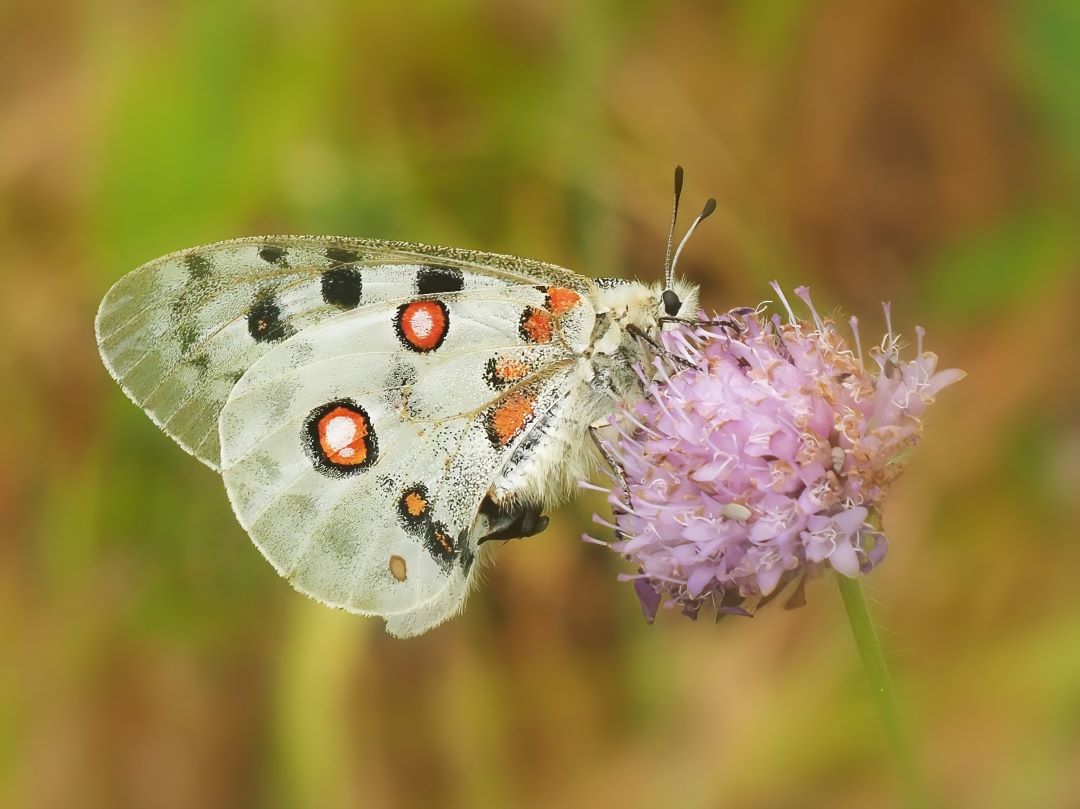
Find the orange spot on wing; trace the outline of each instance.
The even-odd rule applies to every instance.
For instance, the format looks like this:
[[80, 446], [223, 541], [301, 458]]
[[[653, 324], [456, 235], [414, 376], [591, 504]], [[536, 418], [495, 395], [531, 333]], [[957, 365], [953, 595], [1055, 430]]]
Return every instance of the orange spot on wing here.
[[550, 342], [553, 334], [553, 323], [550, 314], [543, 310], [530, 307], [524, 311], [520, 324], [520, 330], [523, 337], [532, 342], [541, 344]]
[[407, 569], [406, 560], [402, 557], [398, 555], [392, 555], [389, 560], [389, 571], [394, 579], [400, 582], [406, 580], [407, 576]]
[[579, 302], [580, 296], [574, 291], [570, 289], [561, 287], [547, 287], [547, 297], [552, 314], [559, 317], [572, 308]]
[[509, 395], [506, 399], [489, 411], [487, 422], [489, 436], [493, 443], [502, 447], [508, 446], [533, 418], [536, 399], [535, 395], [527, 392], [517, 392]]
[[416, 517], [421, 517], [427, 508], [427, 504], [426, 500], [419, 492], [411, 491], [405, 496], [404, 503], [406, 509], [411, 516]]
[[503, 355], [489, 359], [486, 369], [486, 377], [493, 387], [503, 387], [526, 377], [529, 371], [527, 362], [518, 357], [511, 355]]
[[513, 357], [501, 357], [496, 362], [496, 372], [502, 381], [515, 381], [524, 377], [528, 371], [528, 365], [523, 361]]
[[411, 532], [419, 530], [429, 523], [432, 504], [426, 487], [420, 482], [405, 489], [401, 494], [397, 502], [398, 514], [405, 528]]

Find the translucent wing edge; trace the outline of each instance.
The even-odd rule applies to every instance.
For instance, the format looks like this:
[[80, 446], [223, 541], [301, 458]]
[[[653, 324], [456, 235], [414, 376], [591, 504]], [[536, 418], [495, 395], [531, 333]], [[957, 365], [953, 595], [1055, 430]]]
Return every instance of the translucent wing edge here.
[[[296, 581], [288, 569], [274, 561], [262, 545], [254, 540], [251, 529], [230, 497], [229, 504], [237, 521], [251, 540], [252, 544], [263, 558], [281, 578], [285, 580], [293, 590], [325, 607], [364, 617], [384, 619], [387, 634], [399, 638], [416, 637], [446, 622], [460, 614], [464, 609], [469, 596], [479, 581], [483, 569], [489, 561], [489, 550], [481, 545], [473, 545], [474, 561], [467, 573], [448, 576], [444, 584], [427, 598], [401, 610], [387, 611], [363, 610], [346, 604], [336, 603], [323, 598]], [[452, 608], [435, 615], [435, 620], [424, 623], [409, 620], [409, 616], [418, 616], [423, 609], [439, 599], [446, 597], [448, 591], [455, 582], [460, 582], [461, 594], [455, 598]]]
[[[189, 445], [171, 433], [163, 422], [149, 409], [142, 404], [123, 380], [110, 359], [102, 349], [103, 338], [101, 326], [104, 315], [111, 298], [132, 275], [139, 272], [148, 264], [139, 267], [118, 279], [109, 289], [103, 297], [96, 312], [94, 322], [95, 341], [98, 347], [99, 357], [109, 374], [127, 398], [137, 407], [144, 412], [151, 422], [184, 451], [214, 471], [220, 472], [220, 466], [197, 453], [197, 448]], [[163, 257], [149, 264], [154, 264], [169, 257]], [[182, 254], [174, 252], [170, 257]]]

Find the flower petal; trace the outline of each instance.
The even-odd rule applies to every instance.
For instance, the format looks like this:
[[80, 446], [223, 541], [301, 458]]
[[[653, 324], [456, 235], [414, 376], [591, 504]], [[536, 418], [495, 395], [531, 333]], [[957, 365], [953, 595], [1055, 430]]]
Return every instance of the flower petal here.
[[902, 359], [893, 331], [866, 356], [859, 346], [850, 347], [834, 322], [815, 313], [809, 319], [782, 318], [743, 308], [690, 325], [666, 327], [658, 336], [665, 349], [690, 364], [676, 363], [660, 351], [641, 365], [644, 395], [608, 441], [626, 484], [609, 487], [618, 533], [610, 547], [636, 564], [634, 587], [647, 620], [652, 620], [661, 605], [696, 616], [703, 604], [717, 603], [724, 612], [745, 611], [745, 598], [770, 595], [782, 582], [814, 573], [825, 563], [845, 577], [867, 572], [882, 560], [888, 546], [884, 535], [869, 526], [920, 433], [922, 413], [938, 392], [964, 376], [956, 369], [937, 371], [937, 356], [922, 349], [923, 333], [918, 331], [918, 357]]

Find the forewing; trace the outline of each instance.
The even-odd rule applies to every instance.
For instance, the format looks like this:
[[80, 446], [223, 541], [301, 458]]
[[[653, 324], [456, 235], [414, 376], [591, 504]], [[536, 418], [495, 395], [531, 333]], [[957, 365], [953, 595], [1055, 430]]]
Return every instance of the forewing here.
[[102, 300], [95, 324], [100, 353], [108, 370], [128, 395], [175, 441], [212, 468], [219, 468], [218, 416], [235, 383], [254, 363], [294, 335], [340, 314], [382, 302], [405, 301], [417, 295], [434, 295], [497, 287], [544, 284], [559, 285], [587, 295], [590, 281], [556, 266], [509, 256], [405, 243], [330, 237], [262, 237], [222, 242], [181, 251], [149, 262], [120, 279]]
[[385, 616], [390, 634], [417, 635], [456, 613], [464, 602], [479, 548], [473, 528], [480, 504], [505, 461], [567, 393], [578, 357], [567, 336], [589, 334], [594, 316], [590, 304], [574, 295], [568, 311], [566, 295], [524, 285], [414, 299], [399, 305], [375, 305], [344, 314], [290, 338], [253, 365], [235, 387], [221, 415], [222, 474], [237, 517], [270, 563], [299, 590], [325, 603], [359, 613]]

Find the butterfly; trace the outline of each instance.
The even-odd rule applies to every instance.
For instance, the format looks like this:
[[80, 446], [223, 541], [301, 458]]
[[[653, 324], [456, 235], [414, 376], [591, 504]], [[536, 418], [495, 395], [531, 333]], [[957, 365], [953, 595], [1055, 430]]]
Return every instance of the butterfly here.
[[[711, 199], [672, 255], [672, 234], [668, 239], [663, 285], [610, 278], [592, 279], [552, 264], [510, 256], [409, 243], [342, 237], [285, 236], [242, 238], [184, 250], [150, 261], [121, 278], [105, 295], [96, 317], [96, 336], [103, 363], [131, 400], [185, 450], [221, 474], [237, 519], [269, 562], [294, 588], [330, 606], [383, 618], [390, 635], [418, 636], [460, 611], [491, 541], [534, 536], [549, 523], [543, 512], [561, 502], [601, 458], [596, 432], [609, 414], [641, 397], [644, 385], [637, 371], [666, 322], [696, 314], [698, 288], [674, 278], [678, 257], [692, 231], [716, 206]], [[671, 225], [673, 234], [683, 179], [679, 167]]]

